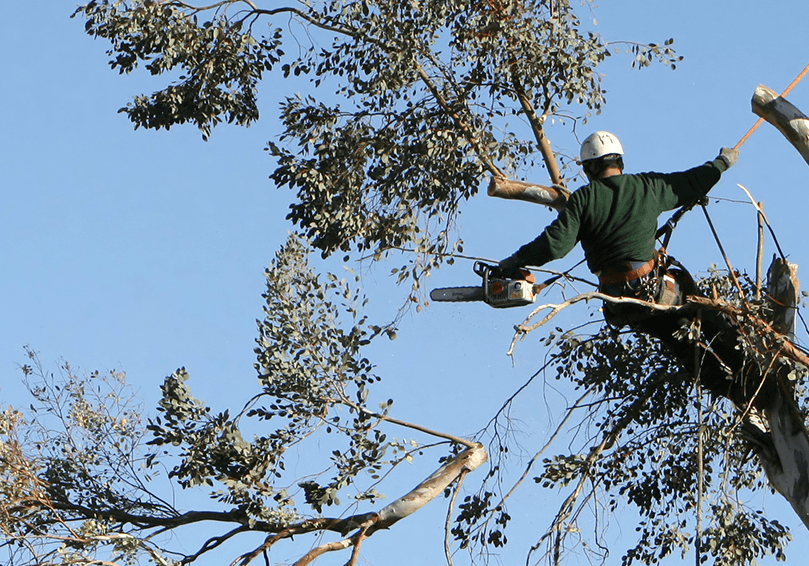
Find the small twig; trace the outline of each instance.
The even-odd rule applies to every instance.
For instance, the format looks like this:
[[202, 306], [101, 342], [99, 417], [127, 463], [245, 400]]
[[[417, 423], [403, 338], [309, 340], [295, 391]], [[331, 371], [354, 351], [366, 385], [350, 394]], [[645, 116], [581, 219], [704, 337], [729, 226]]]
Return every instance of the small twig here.
[[[681, 306], [669, 306], [627, 297], [616, 297], [595, 291], [580, 294], [560, 303], [549, 303], [538, 306], [531, 312], [522, 324], [515, 326], [515, 334], [506, 355], [512, 355], [517, 341], [529, 333], [541, 327], [546, 324], [562, 310], [576, 303], [583, 301], [589, 301], [593, 299], [600, 299], [606, 302], [621, 304], [633, 304], [646, 307], [652, 310], [661, 311], [675, 311], [683, 307]], [[541, 310], [552, 309], [549, 313], [538, 322], [530, 326], [526, 326], [530, 320], [536, 316]]]
[[756, 281], [755, 296], [756, 300], [761, 300], [762, 278], [762, 267], [764, 247], [763, 233], [764, 223], [764, 216], [762, 210], [762, 204], [764, 203], [759, 202], [757, 208], [758, 208], [757, 219], [757, 243], [756, 266]]
[[465, 476], [468, 472], [465, 468], [459, 475], [450, 500], [448, 507], [445, 525], [444, 548], [446, 558], [448, 566], [454, 566], [453, 564], [450, 546], [450, 539], [452, 520], [452, 514], [454, 509], [458, 494], [463, 484]]
[[[553, 443], [563, 432], [563, 427], [578, 409], [584, 407], [581, 403], [584, 399], [592, 394], [592, 388], [588, 388], [583, 395], [581, 395], [571, 407], [567, 409], [566, 413], [542, 448], [530, 459], [523, 473], [506, 494], [501, 498], [499, 502], [494, 508], [502, 507], [505, 503], [523, 482], [527, 478], [533, 467], [540, 457]], [[490, 519], [487, 519], [484, 525], [488, 523]]]
[[421, 432], [440, 438], [446, 439], [469, 448], [475, 448], [477, 443], [451, 434], [433, 430], [417, 424], [404, 421], [382, 414], [380, 414], [358, 405], [347, 398], [343, 397], [338, 401], [332, 399], [332, 402], [341, 402], [358, 411], [378, 419]]
[[307, 566], [317, 558], [322, 555], [328, 552], [343, 550], [353, 544], [351, 538], [324, 544], [313, 549], [293, 564], [293, 566]]
[[736, 428], [747, 416], [753, 407], [753, 404], [757, 398], [762, 388], [767, 377], [775, 364], [783, 349], [784, 348], [779, 348], [778, 352], [772, 357], [767, 368], [764, 372], [755, 392], [747, 403], [742, 413], [729, 429], [728, 433], [732, 433]]
[[351, 558], [350, 559], [346, 566], [356, 566], [359, 555], [360, 548], [363, 541], [367, 537], [366, 535], [368, 528], [371, 524], [368, 524], [354, 536], [354, 541]]
[[528, 564], [532, 554], [550, 537], [555, 536], [553, 543], [553, 550], [555, 558], [554, 563], [558, 565], [561, 554], [561, 546], [566, 535], [564, 524], [574, 511], [574, 506], [586, 482], [591, 478], [597, 461], [603, 453], [614, 445], [620, 435], [646, 406], [654, 391], [654, 387], [650, 387], [628, 407], [623, 417], [618, 420], [609, 432], [605, 434], [601, 442], [591, 448], [581, 467], [581, 474], [575, 488], [564, 501], [556, 515], [550, 527], [537, 543], [533, 545], [529, 551], [526, 563]]
[[763, 210], [759, 203], [756, 202], [749, 190], [740, 184], [737, 184], [748, 196], [753, 205], [766, 225], [773, 239], [775, 245], [782, 259], [786, 260], [786, 256], [781, 248], [774, 231]]

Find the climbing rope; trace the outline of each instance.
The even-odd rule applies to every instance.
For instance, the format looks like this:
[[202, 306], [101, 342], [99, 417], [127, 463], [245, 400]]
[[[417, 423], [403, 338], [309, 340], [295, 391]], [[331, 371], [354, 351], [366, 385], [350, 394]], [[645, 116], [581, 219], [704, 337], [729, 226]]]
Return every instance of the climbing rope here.
[[733, 268], [716, 231], [709, 214], [708, 213], [707, 208], [703, 203], [702, 209], [717, 244], [728, 268], [730, 276], [736, 287], [739, 293], [739, 297], [744, 303], [746, 300], [742, 288], [736, 276]]

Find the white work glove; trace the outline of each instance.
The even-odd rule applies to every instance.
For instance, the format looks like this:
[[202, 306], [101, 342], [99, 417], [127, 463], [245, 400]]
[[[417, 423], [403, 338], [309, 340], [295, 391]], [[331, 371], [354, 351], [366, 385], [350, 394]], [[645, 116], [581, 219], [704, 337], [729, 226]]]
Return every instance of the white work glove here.
[[738, 149], [723, 147], [720, 151], [718, 158], [722, 159], [726, 164], [728, 168], [729, 168], [735, 164], [738, 158], [739, 153]]

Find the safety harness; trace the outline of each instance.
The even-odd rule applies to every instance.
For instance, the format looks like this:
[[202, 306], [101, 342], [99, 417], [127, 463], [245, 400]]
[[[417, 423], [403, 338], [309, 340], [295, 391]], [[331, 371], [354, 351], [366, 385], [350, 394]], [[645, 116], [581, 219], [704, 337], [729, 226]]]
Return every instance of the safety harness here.
[[[705, 203], [703, 198], [682, 207], [662, 226], [656, 231], [655, 240], [662, 240], [660, 249], [654, 251], [653, 257], [648, 261], [639, 265], [638, 262], [626, 262], [607, 267], [597, 274], [601, 288], [621, 286], [629, 293], [621, 293], [622, 296], [635, 296], [663, 305], [672, 305], [681, 304], [683, 297], [683, 284], [691, 288], [693, 280], [689, 272], [676, 260], [667, 254], [667, 248], [673, 231], [684, 214], [700, 203]], [[669, 268], [676, 267], [680, 278], [684, 277], [686, 281], [680, 281]]]
[[642, 277], [652, 272], [658, 264], [658, 255], [656, 251], [654, 257], [647, 262], [637, 267], [633, 267], [631, 262], [626, 262], [607, 267], [598, 273], [599, 281], [601, 285], [614, 285], [626, 283]]

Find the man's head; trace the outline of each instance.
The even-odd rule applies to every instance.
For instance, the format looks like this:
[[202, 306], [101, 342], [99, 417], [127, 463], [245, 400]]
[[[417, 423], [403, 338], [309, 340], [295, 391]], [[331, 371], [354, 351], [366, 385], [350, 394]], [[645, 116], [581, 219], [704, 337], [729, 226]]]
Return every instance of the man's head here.
[[617, 174], [623, 171], [624, 166], [622, 156], [624, 152], [621, 144], [617, 137], [607, 131], [597, 131], [586, 138], [582, 144], [580, 154], [580, 159], [585, 172], [590, 180], [598, 179], [606, 175]]

